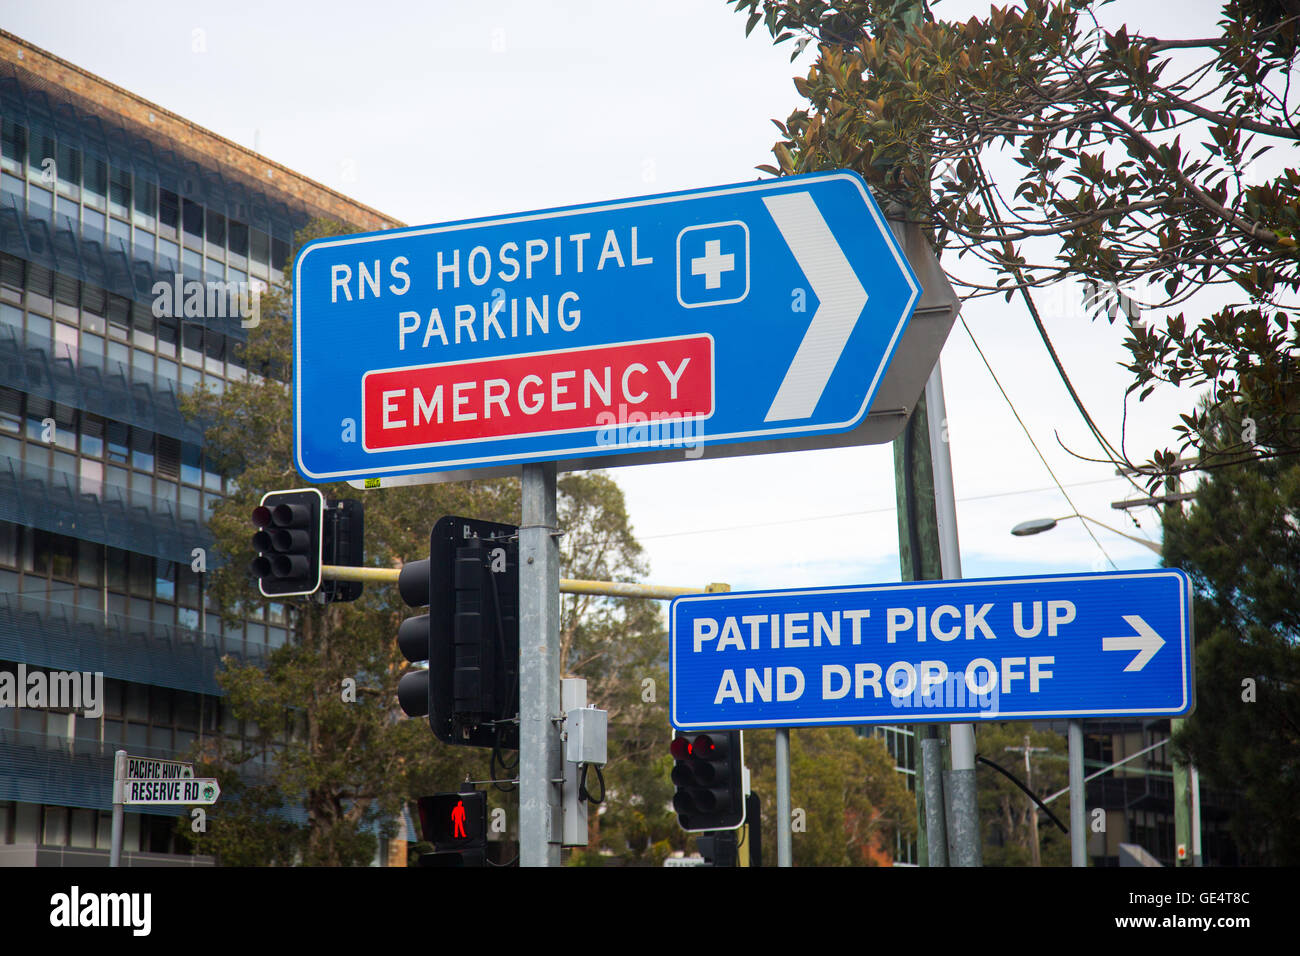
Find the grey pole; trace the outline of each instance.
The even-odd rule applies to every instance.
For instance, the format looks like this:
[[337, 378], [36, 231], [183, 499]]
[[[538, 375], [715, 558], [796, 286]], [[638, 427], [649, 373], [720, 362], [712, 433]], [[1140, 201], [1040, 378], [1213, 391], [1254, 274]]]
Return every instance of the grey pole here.
[[559, 866], [562, 834], [560, 781], [562, 770], [559, 728], [555, 721], [560, 716], [559, 607], [559, 565], [555, 463], [525, 464], [522, 469], [521, 523], [519, 532], [520, 630], [520, 749], [519, 772], [520, 814], [520, 866]]
[[790, 785], [790, 748], [788, 728], [778, 728], [775, 732], [776, 801], [777, 867], [792, 867], [792, 815]]
[[[893, 446], [901, 578], [906, 581], [942, 579], [943, 575], [937, 524], [934, 507], [933, 465], [929, 450], [929, 415], [923, 391]], [[941, 736], [939, 724], [912, 724], [914, 744], [914, 765], [920, 784], [915, 787], [918, 827], [916, 862], [922, 866], [948, 866], [947, 830], [944, 821], [944, 799], [943, 788], [945, 739]], [[900, 241], [906, 241], [906, 233], [901, 223], [891, 223]]]
[[1191, 810], [1191, 853], [1194, 867], [1202, 867], [1201, 824], [1199, 774], [1194, 763], [1190, 768]]
[[943, 768], [942, 742], [937, 733], [928, 733], [920, 739], [921, 748], [925, 820], [925, 827], [928, 837], [926, 844], [926, 866], [948, 866], [947, 838], [944, 815]]
[[978, 867], [982, 865], [982, 852], [976, 793], [974, 732], [972, 724], [952, 724], [950, 737], [951, 769], [945, 775], [944, 790], [948, 803], [947, 824], [951, 866]]
[[[951, 767], [943, 788], [948, 801], [948, 836], [951, 847], [950, 865], [976, 867], [983, 864], [975, 780], [975, 739], [973, 723], [955, 723], [950, 725], [950, 745]], [[936, 361], [925, 390], [942, 571], [945, 579], [956, 580], [962, 577], [951, 460], [946, 425], [946, 414], [940, 361]]]
[[126, 775], [127, 752], [119, 749], [114, 756], [113, 806], [111, 832], [110, 867], [120, 867], [122, 851], [124, 824], [124, 782]]
[[1083, 754], [1083, 725], [1081, 721], [1071, 720], [1068, 724], [1068, 746], [1070, 797], [1070, 819], [1071, 863], [1072, 867], [1087, 867], [1087, 843]]

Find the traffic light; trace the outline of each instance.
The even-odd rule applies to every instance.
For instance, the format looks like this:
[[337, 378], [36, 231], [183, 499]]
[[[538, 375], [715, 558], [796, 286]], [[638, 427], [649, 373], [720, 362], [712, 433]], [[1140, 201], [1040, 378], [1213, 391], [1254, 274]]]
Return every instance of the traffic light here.
[[[327, 502], [323, 517], [323, 537], [322, 558], [323, 564], [350, 567], [360, 567], [364, 565], [364, 506], [360, 500], [347, 499]], [[322, 590], [326, 601], [354, 601], [362, 595], [363, 583], [359, 581], [330, 581], [323, 582]]]
[[675, 789], [673, 804], [680, 826], [687, 831], [724, 830], [739, 827], [745, 822], [745, 785], [743, 763], [743, 739], [741, 731], [723, 731], [690, 736], [678, 734], [671, 743], [671, 753], [675, 761], [671, 777]]
[[705, 865], [721, 868], [733, 868], [739, 866], [739, 834], [743, 832], [743, 827], [735, 830], [712, 831], [702, 834], [696, 838], [696, 848], [705, 861]]
[[430, 606], [428, 613], [404, 620], [397, 635], [400, 649], [411, 662], [428, 661], [428, 668], [405, 674], [399, 683], [399, 703], [409, 716], [427, 716], [436, 736], [448, 744], [518, 749], [518, 547], [516, 526], [451, 516], [440, 519], [431, 533], [430, 558], [405, 565], [399, 577], [399, 593], [410, 607]]
[[[429, 665], [434, 655], [431, 651], [430, 613], [425, 613], [404, 619], [399, 626], [398, 637], [399, 647], [409, 662], [427, 665], [404, 674], [399, 681], [398, 692], [399, 703], [404, 712], [411, 717], [428, 716], [434, 691]], [[399, 574], [398, 589], [403, 602], [412, 608], [430, 604], [430, 559], [405, 563]]]
[[761, 808], [759, 796], [751, 791], [745, 798], [745, 820], [743, 825], [734, 829], [701, 832], [695, 839], [696, 848], [704, 860], [706, 866], [721, 867], [741, 867], [758, 868], [762, 866], [761, 836]]
[[487, 809], [485, 791], [472, 790], [458, 793], [441, 793], [419, 798], [417, 802], [423, 839], [434, 846], [434, 852], [420, 857], [419, 865], [427, 867], [483, 866], [485, 862], [487, 839]]
[[249, 566], [263, 596], [276, 597], [313, 594], [321, 587], [324, 499], [317, 489], [267, 492], [253, 512], [252, 519], [257, 531], [252, 538], [253, 549], [259, 553]]

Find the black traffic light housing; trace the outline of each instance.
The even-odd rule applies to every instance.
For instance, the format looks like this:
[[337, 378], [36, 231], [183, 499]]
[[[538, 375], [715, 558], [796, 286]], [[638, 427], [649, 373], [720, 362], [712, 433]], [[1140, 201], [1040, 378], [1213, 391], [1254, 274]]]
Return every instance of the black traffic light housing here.
[[323, 581], [322, 568], [324, 564], [359, 567], [364, 565], [364, 505], [358, 500], [327, 501], [316, 488], [268, 492], [253, 511], [252, 520], [257, 530], [252, 539], [252, 547], [259, 555], [250, 563], [250, 572], [257, 578], [260, 592], [266, 597], [310, 595], [320, 591], [325, 601], [352, 601], [361, 596], [362, 582]]
[[[364, 566], [364, 505], [360, 500], [346, 499], [327, 502], [323, 517], [323, 535], [322, 562], [327, 565], [358, 567]], [[335, 601], [344, 602], [357, 600], [363, 592], [363, 583], [359, 581], [343, 581], [327, 580], [321, 585], [326, 602]]]
[[747, 857], [744, 865], [750, 868], [762, 867], [761, 828], [761, 803], [758, 794], [751, 792], [745, 798], [745, 824], [735, 829], [701, 832], [695, 839], [696, 848], [704, 860], [706, 866], [721, 867], [739, 867], [742, 847]]
[[705, 865], [722, 868], [733, 868], [739, 866], [739, 835], [741, 829], [732, 830], [709, 831], [698, 836], [695, 841], [697, 850], [705, 861]]
[[428, 669], [409, 672], [399, 681], [399, 702], [408, 716], [427, 716], [435, 736], [449, 744], [518, 750], [518, 527], [449, 515], [440, 519], [431, 532], [430, 559], [406, 564], [399, 578], [399, 593], [409, 606], [429, 605], [429, 613], [404, 620], [397, 638], [403, 654], [412, 662], [428, 661]]
[[279, 597], [314, 594], [321, 585], [324, 498], [317, 488], [268, 492], [253, 511], [252, 520], [257, 530], [252, 539], [253, 549], [259, 553], [250, 566], [251, 573], [257, 578], [260, 592], [264, 597]]
[[671, 753], [675, 761], [671, 778], [675, 788], [673, 803], [681, 827], [688, 831], [728, 830], [743, 826], [746, 816], [745, 785], [743, 763], [743, 735], [741, 731], [720, 731], [711, 733], [676, 734], [671, 746]]

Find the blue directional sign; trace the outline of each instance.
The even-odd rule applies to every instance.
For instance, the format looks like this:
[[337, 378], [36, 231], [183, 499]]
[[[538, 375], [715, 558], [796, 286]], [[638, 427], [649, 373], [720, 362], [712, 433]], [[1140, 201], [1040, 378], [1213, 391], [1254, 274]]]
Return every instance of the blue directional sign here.
[[928, 582], [874, 586], [697, 595], [676, 598], [671, 609], [671, 724], [683, 730], [821, 725], [1186, 715], [1193, 707], [1192, 630], [1189, 580], [1180, 569]]
[[842, 434], [863, 422], [922, 290], [861, 177], [842, 171], [315, 241], [301, 249], [293, 266], [295, 465], [311, 481], [444, 472], [459, 478], [532, 461], [625, 463], [646, 452], [723, 445], [751, 443], [757, 453], [775, 441]]

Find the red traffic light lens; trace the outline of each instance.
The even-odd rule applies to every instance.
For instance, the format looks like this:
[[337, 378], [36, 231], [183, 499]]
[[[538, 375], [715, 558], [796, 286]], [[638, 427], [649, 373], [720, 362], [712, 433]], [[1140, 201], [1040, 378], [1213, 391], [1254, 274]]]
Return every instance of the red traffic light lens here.
[[707, 760], [713, 759], [717, 748], [712, 738], [706, 734], [701, 734], [694, 739], [692, 747], [692, 755], [697, 758]]
[[675, 760], [684, 761], [689, 759], [692, 755], [692, 745], [690, 740], [684, 736], [678, 736], [672, 742], [670, 749], [671, 754]]

